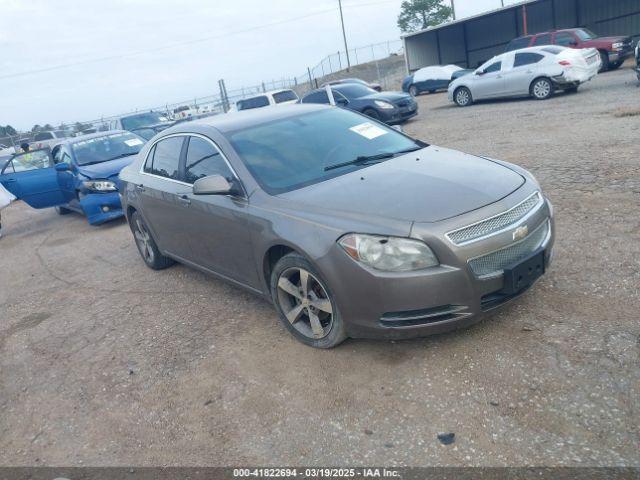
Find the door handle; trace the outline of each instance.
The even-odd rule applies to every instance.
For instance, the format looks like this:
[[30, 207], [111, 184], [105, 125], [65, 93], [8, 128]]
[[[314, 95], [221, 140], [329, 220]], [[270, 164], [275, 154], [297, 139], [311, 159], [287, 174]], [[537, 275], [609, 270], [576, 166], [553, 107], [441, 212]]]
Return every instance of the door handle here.
[[7, 183], [15, 183], [17, 180], [13, 178], [11, 178], [4, 181]]
[[191, 204], [191, 200], [185, 195], [183, 195], [178, 197], [179, 202], [183, 204], [184, 206], [188, 206]]
[[144, 192], [146, 190], [143, 184], [137, 184], [139, 185], [135, 185], [135, 189], [140, 192]]

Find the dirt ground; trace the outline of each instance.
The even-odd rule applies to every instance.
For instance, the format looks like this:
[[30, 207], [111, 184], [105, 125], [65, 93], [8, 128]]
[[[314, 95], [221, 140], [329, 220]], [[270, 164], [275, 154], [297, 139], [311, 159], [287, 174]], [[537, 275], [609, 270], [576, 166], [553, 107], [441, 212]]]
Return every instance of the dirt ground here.
[[[19, 203], [3, 211], [4, 236], [0, 241], [0, 465], [346, 465], [640, 465], [640, 145], [640, 89], [630, 68], [601, 75], [575, 95], [559, 95], [548, 101], [516, 100], [485, 103], [461, 110], [448, 103], [445, 94], [420, 96], [420, 116], [405, 126], [407, 132], [431, 143], [510, 161], [532, 170], [555, 205], [558, 234], [555, 261], [547, 276], [521, 298], [470, 329], [436, 337], [400, 342], [350, 340], [331, 351], [317, 351], [299, 344], [283, 329], [270, 305], [246, 292], [181, 266], [155, 273], [143, 265], [124, 220], [93, 228], [79, 215], [58, 216], [53, 210], [35, 211]], [[436, 438], [439, 432], [455, 432], [455, 443], [445, 446]]]

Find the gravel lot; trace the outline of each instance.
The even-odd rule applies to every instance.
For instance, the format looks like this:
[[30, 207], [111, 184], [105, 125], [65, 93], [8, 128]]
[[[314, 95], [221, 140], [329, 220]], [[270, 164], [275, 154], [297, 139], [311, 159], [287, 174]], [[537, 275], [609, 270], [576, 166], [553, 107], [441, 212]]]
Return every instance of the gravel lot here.
[[[79, 215], [60, 217], [52, 210], [35, 211], [19, 203], [2, 212], [4, 231], [0, 252], [0, 465], [240, 465], [244, 464], [383, 465], [640, 465], [640, 293], [640, 91], [630, 68], [602, 75], [573, 95], [560, 95], [544, 102], [518, 100], [484, 103], [463, 110], [447, 103], [445, 94], [419, 96], [420, 116], [405, 127], [409, 133], [435, 144], [507, 160], [528, 168], [537, 176], [556, 207], [558, 233], [555, 262], [549, 274], [523, 297], [472, 328], [447, 335], [402, 342], [349, 341], [332, 351], [317, 351], [297, 343], [280, 324], [271, 306], [250, 294], [182, 266], [155, 273], [143, 265], [124, 221], [93, 228]], [[439, 432], [455, 432], [455, 443], [445, 447], [435, 438]]]

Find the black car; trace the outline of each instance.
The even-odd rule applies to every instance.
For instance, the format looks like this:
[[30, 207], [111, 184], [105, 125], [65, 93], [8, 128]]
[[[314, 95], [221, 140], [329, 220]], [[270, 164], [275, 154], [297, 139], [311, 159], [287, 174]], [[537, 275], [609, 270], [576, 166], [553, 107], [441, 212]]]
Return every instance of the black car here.
[[[401, 123], [416, 115], [418, 108], [416, 101], [409, 95], [401, 92], [379, 92], [359, 84], [344, 84], [330, 86], [336, 105], [362, 113], [372, 118], [388, 124], [396, 124]], [[311, 91], [300, 100], [304, 103], [330, 104], [326, 88]]]

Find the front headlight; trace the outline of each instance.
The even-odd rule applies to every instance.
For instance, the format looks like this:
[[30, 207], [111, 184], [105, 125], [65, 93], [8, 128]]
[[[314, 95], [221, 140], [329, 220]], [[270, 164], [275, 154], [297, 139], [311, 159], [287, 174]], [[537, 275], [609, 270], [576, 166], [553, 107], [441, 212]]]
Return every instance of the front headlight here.
[[84, 187], [90, 190], [101, 192], [116, 191], [117, 187], [115, 183], [111, 181], [107, 180], [91, 180], [89, 181], [84, 181], [83, 183]]
[[379, 108], [386, 109], [394, 109], [395, 107], [394, 105], [388, 102], [384, 101], [377, 100], [374, 102]]
[[423, 269], [439, 265], [439, 263], [435, 255], [429, 247], [421, 241], [407, 238], [360, 234], [347, 234], [337, 242], [352, 258], [366, 265], [378, 270], [394, 272], [403, 272]]
[[621, 49], [624, 45], [625, 44], [621, 42], [617, 42], [612, 44], [612, 49]]

